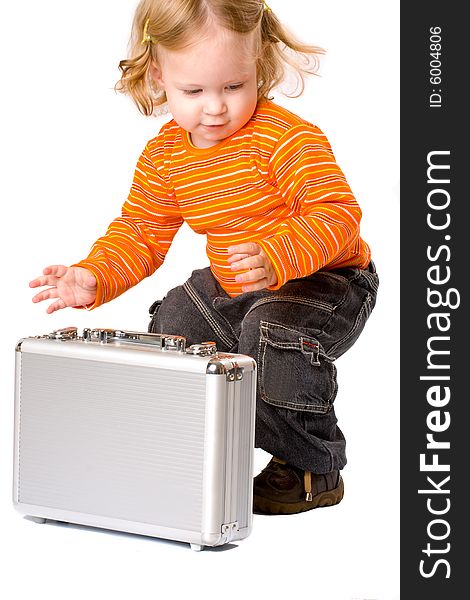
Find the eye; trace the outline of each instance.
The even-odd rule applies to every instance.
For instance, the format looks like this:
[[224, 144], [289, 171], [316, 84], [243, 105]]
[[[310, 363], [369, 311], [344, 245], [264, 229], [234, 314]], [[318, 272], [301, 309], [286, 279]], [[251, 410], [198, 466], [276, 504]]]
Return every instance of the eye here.
[[196, 95], [201, 92], [202, 92], [202, 89], [184, 89], [186, 90], [182, 90], [184, 95], [192, 96]]
[[242, 83], [236, 83], [238, 84], [234, 84], [227, 86], [227, 89], [230, 91], [236, 91], [242, 88], [244, 84]]

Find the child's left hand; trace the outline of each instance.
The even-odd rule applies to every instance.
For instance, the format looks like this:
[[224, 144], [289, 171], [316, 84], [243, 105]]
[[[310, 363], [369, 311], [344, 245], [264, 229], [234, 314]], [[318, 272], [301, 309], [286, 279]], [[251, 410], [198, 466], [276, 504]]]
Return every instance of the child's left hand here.
[[277, 275], [270, 260], [259, 245], [253, 242], [249, 242], [243, 244], [232, 246], [228, 248], [229, 257], [228, 261], [233, 271], [237, 271], [250, 269], [244, 273], [236, 275], [235, 280], [240, 283], [247, 284], [242, 286], [242, 291], [246, 292], [264, 289], [277, 283]]

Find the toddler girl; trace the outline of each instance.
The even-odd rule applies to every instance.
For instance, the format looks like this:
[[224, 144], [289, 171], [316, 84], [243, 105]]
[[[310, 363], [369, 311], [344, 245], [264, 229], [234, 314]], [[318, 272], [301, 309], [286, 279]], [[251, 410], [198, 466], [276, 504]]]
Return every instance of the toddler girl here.
[[153, 273], [162, 263], [178, 229], [185, 220], [194, 231], [206, 235], [210, 267], [194, 271], [189, 280], [152, 305], [149, 331], [186, 336], [189, 344], [215, 339], [219, 350], [247, 354], [255, 358], [258, 366], [256, 444], [274, 456], [267, 466], [254, 480], [254, 510], [259, 513], [294, 513], [338, 503], [343, 498], [343, 481], [339, 471], [346, 465], [345, 439], [338, 426], [333, 404], [337, 391], [335, 359], [346, 351], [358, 337], [375, 303], [378, 281], [368, 245], [359, 237], [361, 211], [321, 129], [269, 100], [270, 90], [283, 80], [287, 66], [295, 69], [302, 92], [304, 73], [314, 71], [321, 49], [298, 42], [282, 25], [263, 0], [141, 0], [135, 14], [129, 59], [120, 62], [122, 76], [117, 88], [131, 96], [143, 114], [152, 115], [163, 105], [167, 105], [173, 117], [146, 146], [140, 157], [128, 199], [104, 236], [95, 242], [88, 257], [73, 266], [48, 266], [30, 287], [50, 286], [33, 297], [34, 302], [53, 299], [46, 312], [50, 313], [69, 306], [93, 308], [109, 301]]

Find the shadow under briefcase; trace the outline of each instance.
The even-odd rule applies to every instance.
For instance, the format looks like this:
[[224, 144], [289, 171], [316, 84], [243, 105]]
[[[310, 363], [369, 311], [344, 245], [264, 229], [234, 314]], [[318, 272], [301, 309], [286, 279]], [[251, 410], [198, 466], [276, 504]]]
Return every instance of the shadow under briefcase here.
[[187, 542], [196, 550], [244, 538], [251, 533], [256, 372], [256, 361], [245, 355], [218, 353], [214, 343], [208, 342], [186, 347], [184, 337], [104, 329], [85, 329], [81, 335], [72, 326], [46, 335], [21, 339], [16, 349], [14, 484], [14, 505], [21, 513], [41, 521], [49, 519]]

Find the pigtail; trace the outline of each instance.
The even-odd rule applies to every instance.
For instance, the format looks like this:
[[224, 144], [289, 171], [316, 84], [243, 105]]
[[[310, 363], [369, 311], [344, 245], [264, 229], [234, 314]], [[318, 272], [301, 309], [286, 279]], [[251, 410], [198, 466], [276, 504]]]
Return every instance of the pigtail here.
[[273, 11], [264, 9], [261, 19], [261, 50], [258, 60], [259, 86], [259, 97], [267, 97], [270, 91], [285, 79], [287, 68], [296, 75], [298, 91], [286, 95], [293, 97], [298, 97], [303, 93], [305, 85], [305, 75], [317, 74], [319, 63], [319, 55], [324, 54], [324, 50], [320, 47], [305, 44], [296, 39], [281, 23]]
[[152, 9], [155, 4], [154, 0], [141, 0], [136, 10], [132, 26], [132, 31], [129, 46], [128, 57], [120, 61], [119, 66], [121, 77], [114, 87], [116, 91], [127, 94], [132, 98], [141, 113], [146, 116], [150, 116], [154, 114], [156, 108], [166, 102], [166, 93], [157, 86], [150, 73], [152, 64], [157, 64], [157, 50], [158, 38], [154, 35], [155, 19]]
[[129, 94], [137, 106], [140, 112], [146, 116], [152, 115], [156, 107], [166, 101], [163, 90], [157, 90], [150, 76], [150, 68], [153, 58], [151, 42], [141, 45], [142, 50], [138, 55], [127, 59], [121, 60], [119, 64], [119, 69], [121, 72], [121, 77], [115, 87], [116, 90], [123, 93]]

